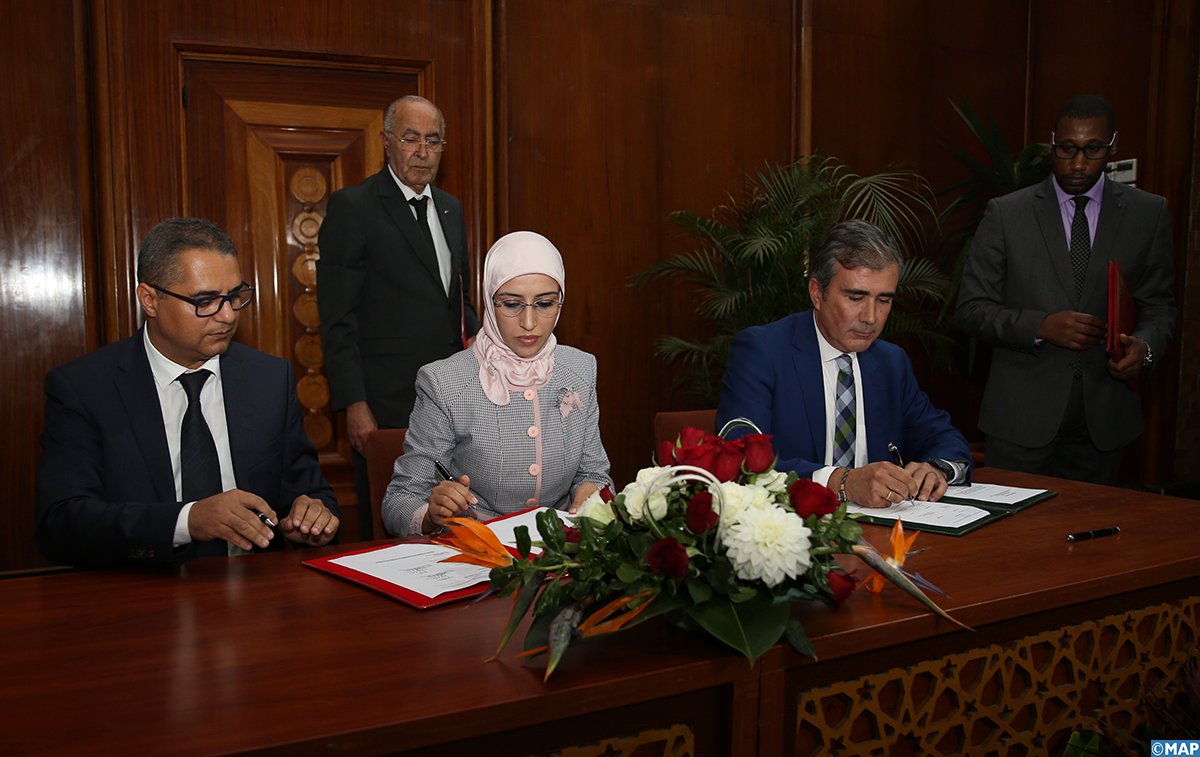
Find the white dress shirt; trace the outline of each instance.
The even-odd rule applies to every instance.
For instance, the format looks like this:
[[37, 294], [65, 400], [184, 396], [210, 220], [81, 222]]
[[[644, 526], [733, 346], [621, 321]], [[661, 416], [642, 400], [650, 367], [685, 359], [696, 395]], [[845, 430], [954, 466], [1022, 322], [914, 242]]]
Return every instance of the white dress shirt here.
[[[177, 379], [180, 375], [191, 371], [165, 357], [151, 342], [148, 326], [143, 332], [147, 357], [152, 371], [162, 413], [177, 500], [182, 500], [180, 441], [182, 420], [188, 405], [187, 395]], [[215, 356], [201, 366], [214, 374], [203, 385], [200, 396], [201, 410], [215, 442], [220, 468], [223, 492], [236, 488], [223, 395], [219, 355]], [[173, 543], [177, 548], [193, 541], [187, 527], [188, 517], [193, 502], [188, 502], [180, 512], [175, 527]]]
[[853, 467], [860, 467], [867, 462], [867, 430], [863, 402], [862, 382], [856, 353], [844, 353], [831, 345], [817, 326], [815, 330], [821, 358], [825, 413], [825, 466], [814, 471], [812, 477], [813, 481], [824, 486], [837, 466], [833, 466], [835, 424], [835, 395], [839, 370], [836, 360], [843, 354], [850, 354], [855, 387], [855, 442]]

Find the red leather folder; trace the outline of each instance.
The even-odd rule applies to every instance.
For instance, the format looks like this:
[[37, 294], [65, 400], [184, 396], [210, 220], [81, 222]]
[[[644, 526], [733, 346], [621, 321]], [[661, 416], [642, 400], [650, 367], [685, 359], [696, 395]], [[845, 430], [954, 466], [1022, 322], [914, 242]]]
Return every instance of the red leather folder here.
[[[1136, 307], [1126, 281], [1116, 261], [1108, 262], [1107, 281], [1107, 315], [1106, 352], [1110, 360], [1117, 363], [1125, 356], [1126, 351], [1120, 340], [1120, 334], [1132, 335], [1137, 323]], [[1132, 379], [1127, 382], [1131, 388], [1136, 388], [1136, 379]]]
[[[426, 609], [482, 595], [489, 590], [490, 584], [486, 578], [476, 585], [432, 596], [427, 595], [406, 587], [333, 562], [343, 557], [392, 548], [403, 541], [418, 543], [431, 543], [429, 539], [413, 538], [384, 544], [303, 561], [303, 565], [340, 577], [386, 595], [418, 609]], [[535, 508], [525, 510], [488, 521], [490, 523], [522, 515]], [[508, 548], [515, 558], [518, 554], [514, 548]]]

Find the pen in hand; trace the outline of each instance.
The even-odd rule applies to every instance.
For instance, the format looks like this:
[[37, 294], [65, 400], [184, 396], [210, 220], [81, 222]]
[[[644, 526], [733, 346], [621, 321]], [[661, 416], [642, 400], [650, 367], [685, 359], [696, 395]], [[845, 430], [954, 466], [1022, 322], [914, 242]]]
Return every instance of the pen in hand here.
[[256, 512], [256, 515], [260, 521], [272, 528], [276, 527], [277, 525], [274, 521], [265, 514], [260, 512]]
[[[457, 481], [457, 480], [440, 460], [435, 460], [434, 464], [438, 474], [444, 481]], [[475, 511], [477, 507], [475, 504], [468, 504], [468, 510]]]
[[887, 448], [895, 465], [902, 468], [906, 466], [905, 465], [899, 449], [897, 445], [889, 441]]

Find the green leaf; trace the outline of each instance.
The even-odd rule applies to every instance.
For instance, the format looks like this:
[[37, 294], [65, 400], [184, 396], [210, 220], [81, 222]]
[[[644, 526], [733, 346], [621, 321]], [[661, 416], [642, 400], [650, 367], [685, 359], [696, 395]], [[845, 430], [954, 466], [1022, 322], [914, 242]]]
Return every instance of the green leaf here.
[[638, 566], [631, 563], [622, 562], [617, 568], [616, 575], [619, 580], [627, 584], [631, 584], [639, 580], [644, 574], [642, 569]]
[[515, 630], [535, 600], [542, 586], [545, 575], [543, 571], [534, 571], [527, 576], [525, 583], [517, 594], [508, 620], [495, 655], [498, 657], [503, 651]]
[[817, 654], [803, 626], [798, 619], [789, 617], [785, 633], [786, 638], [792, 647], [799, 653], [816, 661], [817, 659]]
[[694, 604], [699, 605], [709, 601], [713, 595], [712, 587], [707, 583], [700, 579], [691, 579], [686, 582], [686, 586], [688, 593]]
[[760, 656], [783, 636], [790, 614], [789, 604], [776, 602], [768, 592], [759, 592], [755, 598], [739, 604], [735, 604], [719, 599], [686, 610], [688, 616], [710, 634], [744, 655], [752, 665]]
[[549, 650], [548, 662], [543, 681], [547, 681], [570, 644], [583, 612], [581, 606], [573, 605], [563, 609], [555, 618], [550, 626], [548, 644]]
[[528, 557], [531, 551], [531, 539], [527, 525], [516, 526], [514, 530], [518, 552], [522, 557]]
[[547, 549], [556, 552], [562, 552], [565, 544], [565, 532], [562, 521], [556, 512], [548, 509], [540, 512], [536, 515], [536, 522], [538, 530]]

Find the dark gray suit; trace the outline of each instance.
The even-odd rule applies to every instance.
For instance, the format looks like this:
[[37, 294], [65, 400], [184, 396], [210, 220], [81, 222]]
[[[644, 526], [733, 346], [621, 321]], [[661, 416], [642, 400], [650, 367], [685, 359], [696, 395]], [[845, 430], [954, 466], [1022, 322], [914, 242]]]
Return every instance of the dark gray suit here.
[[381, 427], [406, 427], [415, 397], [414, 383], [417, 370], [427, 363], [447, 357], [462, 348], [462, 332], [472, 336], [479, 328], [478, 318], [462, 284], [470, 278], [465, 221], [459, 200], [433, 187], [434, 202], [452, 258], [449, 296], [444, 290], [434, 250], [424, 236], [402, 192], [386, 168], [358, 184], [332, 194], [319, 235], [320, 258], [317, 264], [318, 298], [326, 369], [335, 411], [365, 399]]
[[1108, 260], [1116, 260], [1130, 287], [1138, 309], [1137, 326], [1132, 335], [1148, 343], [1157, 362], [1166, 352], [1177, 316], [1173, 301], [1173, 252], [1169, 213], [1162, 197], [1106, 180], [1100, 213], [1082, 294], [1077, 298], [1064, 227], [1051, 176], [1044, 182], [991, 201], [974, 239], [962, 277], [956, 319], [967, 333], [995, 347], [978, 425], [986, 434], [1030, 449], [1052, 443], [1062, 424], [1074, 378], [1073, 360], [1080, 359], [1082, 399], [1088, 434], [1097, 450], [1116, 450], [1137, 438], [1143, 426], [1138, 394], [1108, 374], [1103, 343], [1081, 352], [1035, 341], [1036, 330], [1048, 313], [1077, 310], [1107, 320], [1106, 273]]

